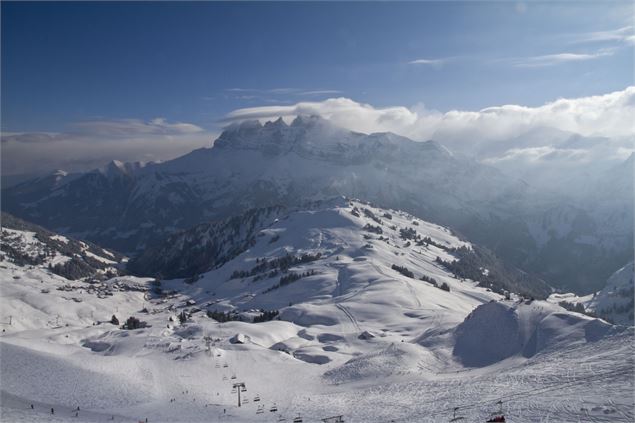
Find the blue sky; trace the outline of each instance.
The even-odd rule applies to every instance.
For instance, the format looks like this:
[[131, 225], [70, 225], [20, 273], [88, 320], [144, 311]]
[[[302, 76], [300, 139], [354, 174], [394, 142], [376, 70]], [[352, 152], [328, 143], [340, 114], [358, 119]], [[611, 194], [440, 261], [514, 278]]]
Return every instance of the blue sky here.
[[429, 110], [475, 110], [507, 103], [534, 107], [556, 99], [604, 94], [633, 86], [633, 2], [600, 2], [524, 3], [496, 2], [346, 3], [215, 3], [211, 2], [69, 3], [2, 2], [2, 133], [45, 132], [60, 133], [88, 122], [164, 119], [168, 122], [186, 122], [210, 132], [218, 131], [224, 116], [236, 109], [297, 103], [343, 97], [380, 108], [389, 106], [424, 107]]
[[[158, 116], [208, 127], [232, 109], [274, 102], [284, 103], [343, 96], [378, 106], [423, 104], [436, 110], [474, 109], [503, 104], [538, 105], [556, 98], [599, 94], [621, 89], [633, 83], [633, 49], [623, 47], [607, 56], [538, 67], [520, 67], [509, 60], [565, 53], [595, 54], [601, 49], [615, 46], [613, 41], [578, 42], [587, 33], [620, 29], [632, 23], [632, 7], [625, 3], [601, 3], [517, 4], [512, 2], [466, 3], [206, 3], [2, 3], [2, 121], [4, 131], [60, 130], [66, 123], [98, 118], [132, 118], [149, 119]], [[408, 64], [418, 59], [442, 61], [434, 64]], [[237, 89], [261, 91], [227, 91]]]

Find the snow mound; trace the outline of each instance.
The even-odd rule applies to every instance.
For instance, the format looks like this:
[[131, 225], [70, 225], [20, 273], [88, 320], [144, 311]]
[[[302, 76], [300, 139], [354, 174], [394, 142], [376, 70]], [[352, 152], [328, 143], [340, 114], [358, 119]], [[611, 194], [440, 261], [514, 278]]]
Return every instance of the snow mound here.
[[621, 330], [601, 320], [592, 318], [581, 314], [568, 312], [556, 305], [544, 301], [522, 302], [499, 302], [493, 301], [478, 307], [455, 329], [453, 355], [463, 365], [469, 367], [482, 367], [490, 365], [513, 356], [523, 356], [528, 358], [548, 349], [566, 348], [576, 343], [596, 342], [610, 334]]
[[247, 336], [241, 333], [238, 333], [229, 339], [230, 343], [235, 344], [244, 344], [247, 342], [248, 338]]

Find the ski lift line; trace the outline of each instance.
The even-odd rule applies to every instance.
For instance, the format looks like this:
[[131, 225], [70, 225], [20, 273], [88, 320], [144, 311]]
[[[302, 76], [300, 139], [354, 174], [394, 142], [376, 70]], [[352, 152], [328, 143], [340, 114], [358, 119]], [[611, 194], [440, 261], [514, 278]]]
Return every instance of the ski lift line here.
[[[566, 382], [555, 382], [546, 387], [541, 387], [500, 396], [498, 400], [508, 399], [518, 397], [530, 397], [559, 389], [573, 384], [577, 384], [584, 381], [599, 381], [614, 377], [615, 375], [623, 374], [625, 370], [633, 370], [632, 366], [625, 366], [603, 373], [595, 374], [573, 380]], [[467, 404], [459, 407], [449, 408], [431, 412], [419, 413], [406, 417], [391, 419], [392, 422], [405, 421], [412, 421], [412, 418], [423, 416], [432, 416], [446, 414], [453, 411], [455, 408], [463, 410], [471, 409], [484, 405], [491, 404], [493, 400], [485, 400]], [[431, 405], [438, 402], [438, 399], [422, 405]]]
[[[561, 389], [564, 385], [568, 385], [581, 382], [577, 380], [573, 381], [553, 387], [539, 388], [531, 390], [516, 393], [500, 397], [503, 398], [511, 398], [516, 396], [523, 395], [526, 397], [530, 397], [535, 395], [544, 393], [558, 389]], [[470, 409], [474, 408], [491, 403], [491, 399], [490, 401], [483, 401], [465, 405], [460, 407], [462, 409]], [[425, 415], [430, 416], [445, 414], [453, 409], [445, 409], [434, 412], [426, 412]], [[613, 376], [612, 374], [607, 374], [602, 377], [597, 379], [598, 380], [606, 379]], [[424, 413], [420, 413], [415, 415], [407, 417], [408, 422], [414, 416], [424, 415]], [[397, 421], [406, 419], [406, 418], [393, 419], [393, 421]]]

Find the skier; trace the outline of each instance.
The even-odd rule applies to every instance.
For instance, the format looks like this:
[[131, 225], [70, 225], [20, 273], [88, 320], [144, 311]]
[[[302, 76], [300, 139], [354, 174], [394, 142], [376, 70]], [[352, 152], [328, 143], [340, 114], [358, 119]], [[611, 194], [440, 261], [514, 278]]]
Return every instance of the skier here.
[[31, 409], [34, 409], [34, 405], [32, 403], [30, 406]]
[[54, 414], [54, 408], [51, 408], [51, 414]]

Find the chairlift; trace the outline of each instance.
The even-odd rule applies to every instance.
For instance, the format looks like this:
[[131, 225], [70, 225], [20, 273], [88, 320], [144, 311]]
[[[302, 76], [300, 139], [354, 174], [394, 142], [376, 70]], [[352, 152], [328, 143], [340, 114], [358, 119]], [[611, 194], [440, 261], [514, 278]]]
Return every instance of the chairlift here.
[[499, 407], [498, 411], [492, 413], [490, 418], [485, 422], [492, 423], [505, 423], [506, 421], [503, 411], [502, 403], [501, 399], [496, 403]]
[[259, 395], [256, 395], [253, 400], [255, 402], [259, 402], [260, 400], [260, 399]]
[[464, 420], [465, 420], [465, 417], [461, 416], [457, 416], [456, 414], [459, 409], [459, 407], [455, 407], [453, 410], [453, 415], [451, 419], [448, 421], [453, 422]]
[[293, 419], [293, 423], [302, 423], [303, 421], [302, 417], [299, 415]]
[[270, 411], [271, 412], [277, 412], [278, 410], [278, 409], [275, 403], [271, 406]]

